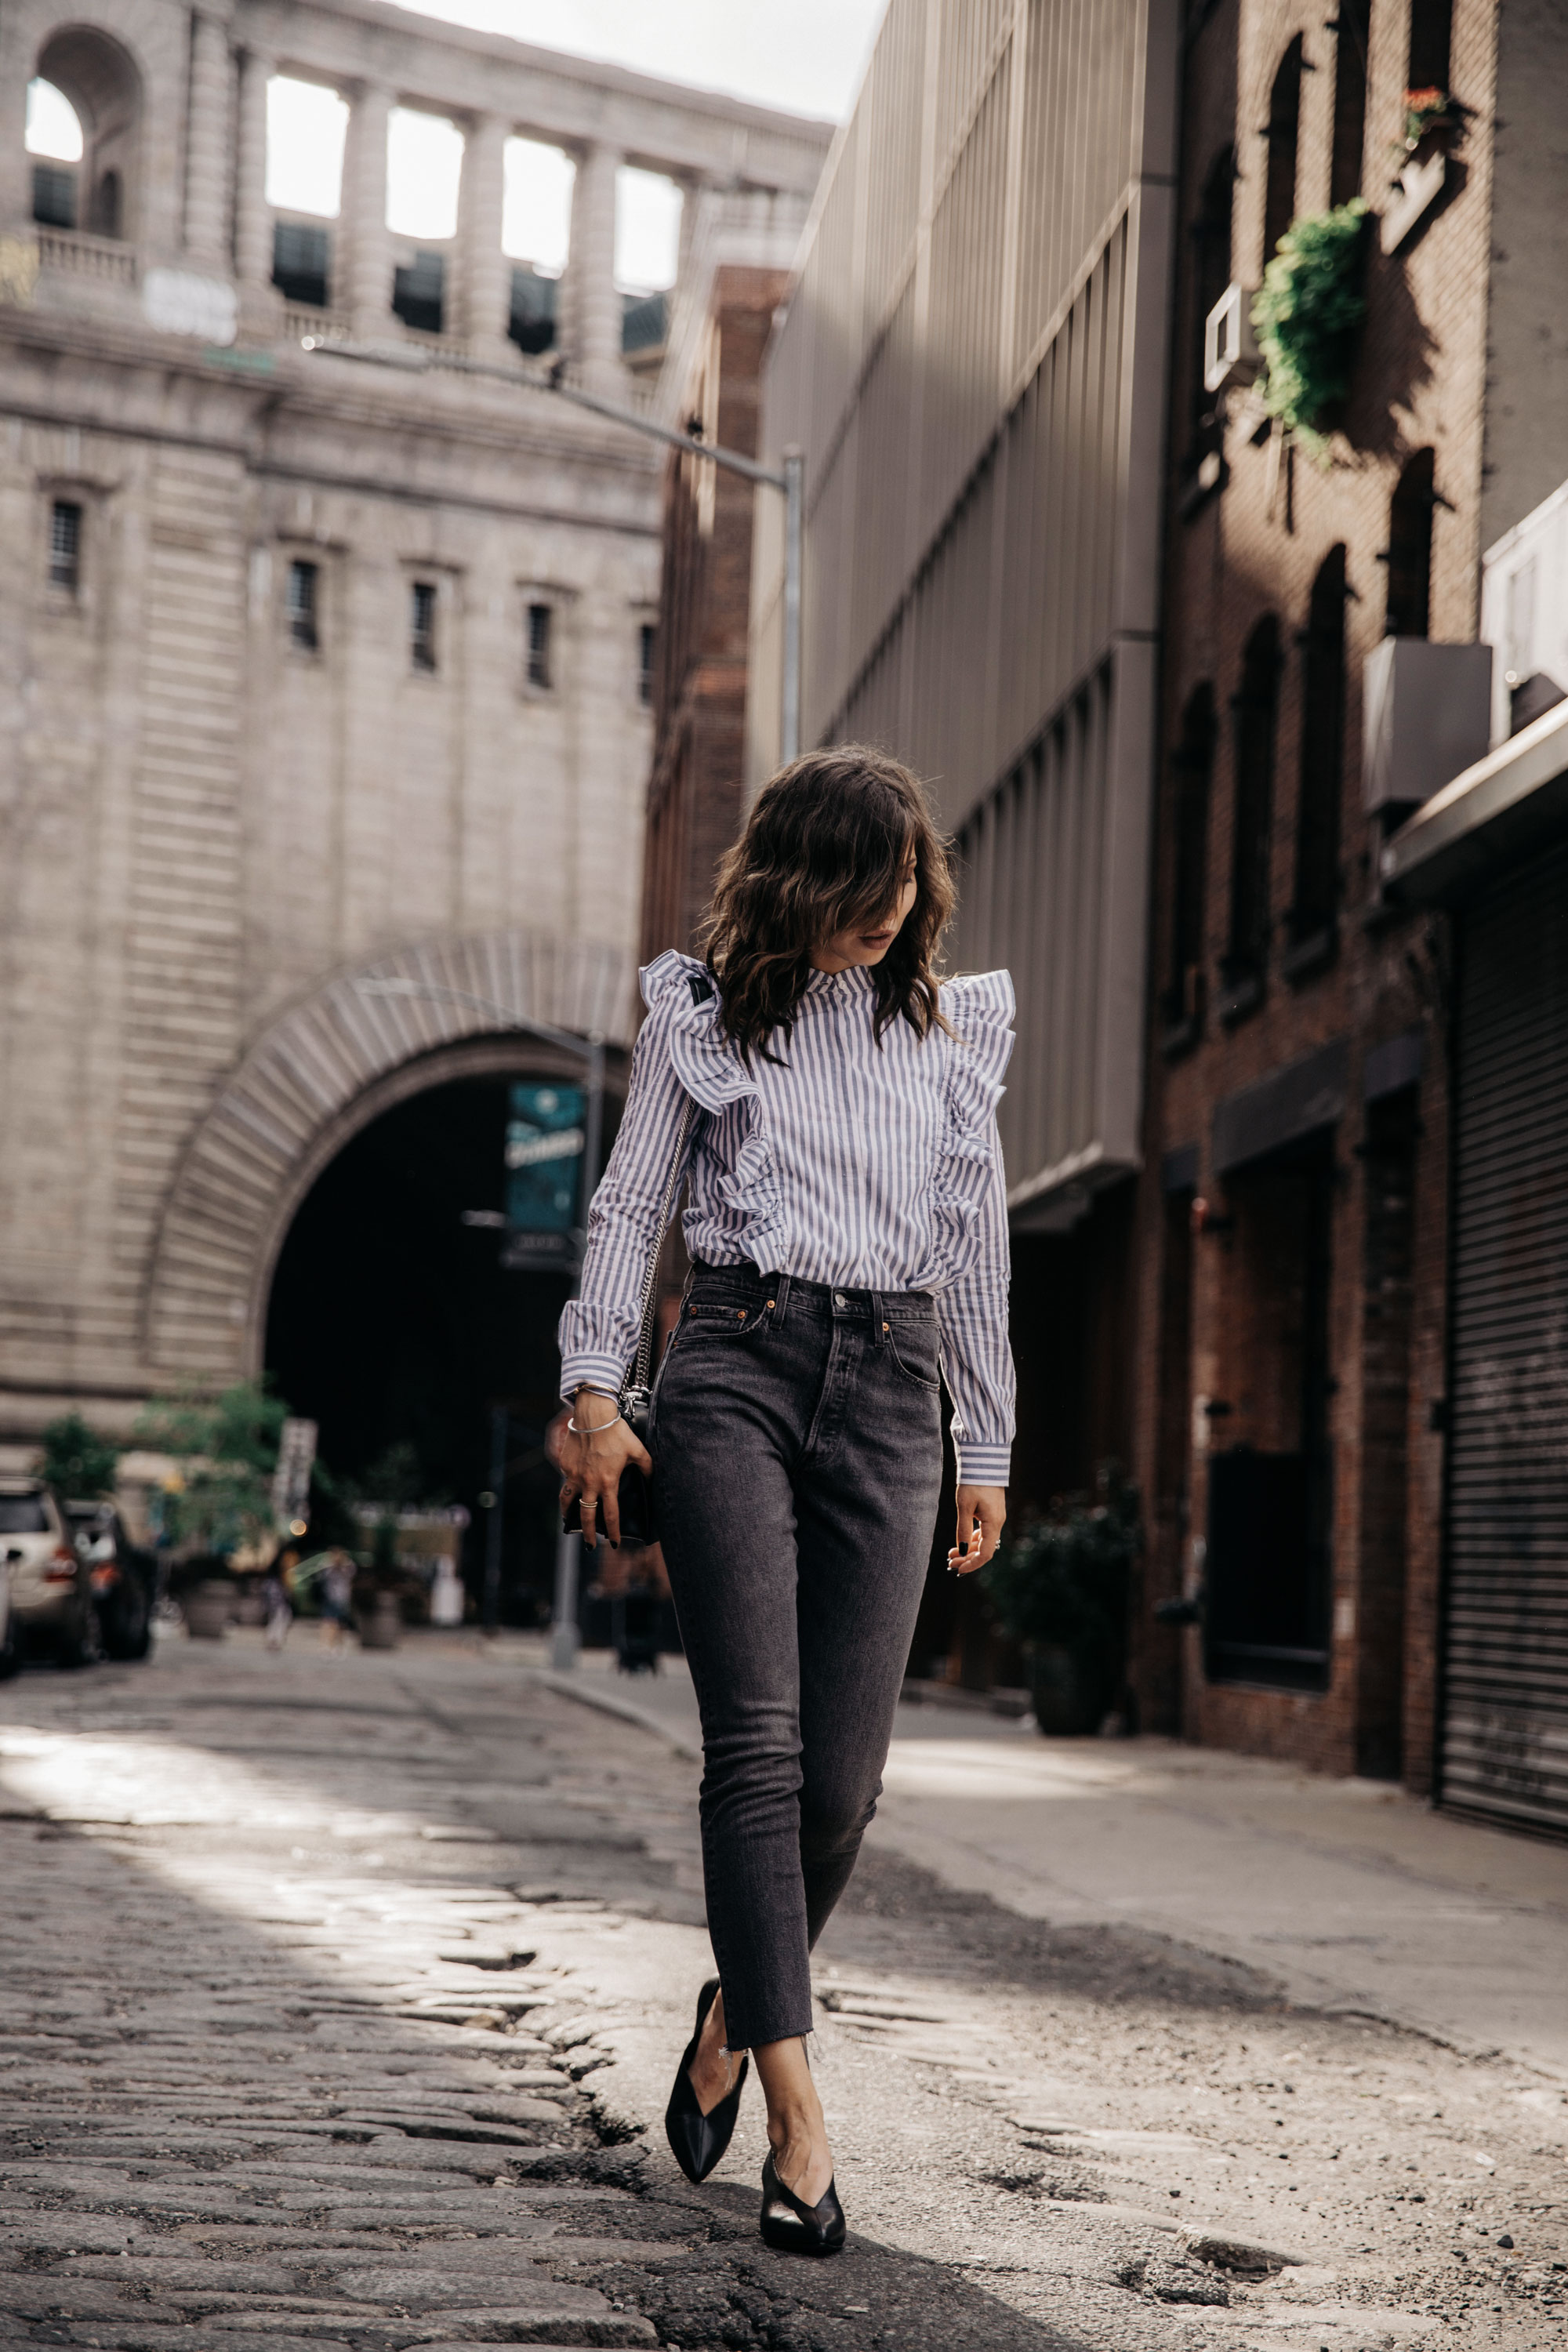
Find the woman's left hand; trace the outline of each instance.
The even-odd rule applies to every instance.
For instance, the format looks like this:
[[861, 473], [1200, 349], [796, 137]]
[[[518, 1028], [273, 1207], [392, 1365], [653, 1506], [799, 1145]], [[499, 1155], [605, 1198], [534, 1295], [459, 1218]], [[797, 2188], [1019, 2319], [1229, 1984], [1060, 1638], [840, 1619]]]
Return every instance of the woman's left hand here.
[[957, 1488], [957, 1544], [948, 1554], [949, 1570], [959, 1574], [969, 1574], [989, 1561], [998, 1547], [1006, 1516], [1006, 1490], [1002, 1487], [960, 1484]]

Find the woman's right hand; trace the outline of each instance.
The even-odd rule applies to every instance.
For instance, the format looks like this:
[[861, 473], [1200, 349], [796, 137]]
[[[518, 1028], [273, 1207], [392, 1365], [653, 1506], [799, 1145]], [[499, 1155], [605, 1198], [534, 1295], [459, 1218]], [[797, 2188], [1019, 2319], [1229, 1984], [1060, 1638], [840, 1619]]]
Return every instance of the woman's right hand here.
[[652, 1458], [617, 1411], [616, 1399], [597, 1391], [579, 1390], [574, 1397], [571, 1417], [579, 1428], [563, 1427], [559, 1439], [559, 1464], [563, 1475], [561, 1500], [563, 1512], [575, 1498], [579, 1505], [584, 1541], [590, 1549], [596, 1549], [596, 1517], [602, 1504], [606, 1534], [613, 1547], [619, 1546], [618, 1486], [623, 1471], [631, 1464], [652, 1475]]

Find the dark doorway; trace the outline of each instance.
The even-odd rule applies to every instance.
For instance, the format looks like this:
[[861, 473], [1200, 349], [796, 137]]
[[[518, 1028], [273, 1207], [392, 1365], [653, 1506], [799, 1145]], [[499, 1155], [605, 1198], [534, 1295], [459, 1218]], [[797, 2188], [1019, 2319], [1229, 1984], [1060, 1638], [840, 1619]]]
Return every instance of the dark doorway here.
[[1227, 1285], [1226, 1395], [1209, 1403], [1211, 1422], [1226, 1437], [1209, 1461], [1205, 1669], [1210, 1679], [1310, 1689], [1324, 1687], [1328, 1680], [1331, 1497], [1329, 1312], [1333, 1169], [1331, 1134], [1324, 1133], [1232, 1175], [1226, 1181], [1235, 1222]]
[[294, 1218], [274, 1276], [267, 1329], [266, 1367], [292, 1410], [318, 1420], [321, 1457], [331, 1473], [363, 1486], [395, 1446], [413, 1449], [421, 1501], [464, 1504], [473, 1515], [463, 1570], [472, 1585], [480, 1572], [485, 1528], [478, 1497], [489, 1487], [492, 1407], [510, 1409], [510, 1475], [504, 1489], [503, 1619], [533, 1623], [552, 1585], [557, 1481], [542, 1456], [543, 1428], [555, 1409], [555, 1325], [567, 1291], [563, 1275], [501, 1271], [500, 1230], [464, 1223], [464, 1213], [502, 1210], [508, 1078], [467, 1078], [434, 1087], [383, 1115], [354, 1138], [318, 1180]]

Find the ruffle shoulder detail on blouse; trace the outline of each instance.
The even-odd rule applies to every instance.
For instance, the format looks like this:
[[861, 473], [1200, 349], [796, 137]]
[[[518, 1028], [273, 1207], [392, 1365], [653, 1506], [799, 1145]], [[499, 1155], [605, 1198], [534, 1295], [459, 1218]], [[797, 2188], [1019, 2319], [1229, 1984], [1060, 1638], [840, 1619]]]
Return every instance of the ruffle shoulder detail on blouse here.
[[706, 965], [672, 949], [644, 968], [638, 977], [649, 1016], [647, 1027], [662, 1037], [677, 1077], [702, 1108], [716, 1116], [742, 1102], [749, 1103], [750, 1125], [729, 1171], [719, 1181], [721, 1197], [748, 1221], [744, 1244], [753, 1263], [764, 1273], [776, 1265], [784, 1245], [784, 1210], [757, 1082], [719, 1025], [719, 1000]]
[[950, 1284], [971, 1270], [980, 1247], [982, 1206], [990, 1182], [994, 1156], [994, 1114], [1005, 1090], [1005, 1076], [1014, 1045], [1015, 991], [1005, 970], [942, 981], [939, 1002], [956, 1035], [946, 1042], [948, 1065], [942, 1138], [934, 1182], [934, 1253], [942, 1284]]

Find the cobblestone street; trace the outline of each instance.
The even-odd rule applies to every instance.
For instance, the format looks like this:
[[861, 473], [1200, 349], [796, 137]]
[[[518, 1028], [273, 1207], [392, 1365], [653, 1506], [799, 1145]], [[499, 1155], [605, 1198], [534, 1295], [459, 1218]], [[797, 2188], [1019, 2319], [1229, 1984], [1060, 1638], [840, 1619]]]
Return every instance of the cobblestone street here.
[[0, 1871], [5, 1926], [0, 2012], [0, 2343], [279, 2352], [503, 2343], [775, 2347], [777, 2352], [1042, 2352], [1058, 2346], [1117, 2352], [1367, 2352], [1391, 2346], [1538, 2348], [1567, 2341], [1563, 2092], [1514, 2059], [1467, 2056], [1377, 2021], [1314, 2013], [1245, 1967], [1132, 1928], [1050, 1925], [952, 1889], [875, 1842], [818, 1957], [822, 2017], [816, 2048], [853, 2237], [841, 2260], [814, 2267], [767, 2252], [754, 2234], [762, 2104], [749, 2097], [733, 2149], [713, 2182], [691, 2190], [665, 2151], [658, 2116], [704, 1962], [690, 1760], [656, 1735], [553, 1691], [511, 1648], [430, 1636], [392, 1654], [324, 1651], [300, 1628], [280, 1658], [244, 1633], [215, 1645], [166, 1635], [149, 1666], [25, 1675], [0, 1697]]

